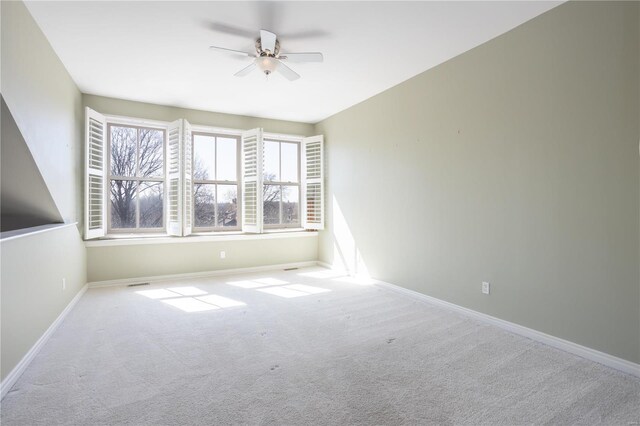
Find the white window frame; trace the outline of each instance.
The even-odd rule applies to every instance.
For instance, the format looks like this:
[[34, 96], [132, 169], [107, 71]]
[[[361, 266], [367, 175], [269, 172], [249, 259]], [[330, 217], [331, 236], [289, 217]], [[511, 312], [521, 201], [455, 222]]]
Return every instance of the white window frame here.
[[[139, 119], [128, 117], [105, 115], [106, 125], [105, 155], [106, 159], [104, 198], [106, 205], [106, 237], [113, 235], [131, 234], [135, 235], [142, 234], [166, 234], [167, 213], [167, 180], [166, 176], [167, 168], [167, 150], [166, 143], [168, 135], [167, 131], [169, 123], [161, 121]], [[111, 127], [115, 126], [129, 127], [138, 129], [143, 128], [158, 130], [163, 131], [163, 172], [161, 177], [127, 177], [113, 176], [111, 173]], [[110, 196], [111, 180], [134, 180], [139, 183], [147, 181], [162, 182], [163, 186], [163, 219], [162, 226], [157, 228], [113, 228], [111, 220], [111, 211], [112, 209]], [[135, 197], [138, 204], [136, 211], [136, 224], [139, 224], [139, 197]]]
[[[202, 234], [226, 232], [239, 232], [242, 228], [242, 196], [241, 173], [242, 160], [241, 155], [241, 134], [222, 133], [218, 132], [214, 133], [199, 125], [196, 131], [196, 126], [192, 126], [192, 170], [195, 170], [195, 135], [215, 137], [215, 156], [214, 161], [217, 160], [217, 137], [236, 139], [236, 181], [229, 181], [214, 179], [200, 179], [192, 178], [192, 186], [190, 190], [193, 195], [192, 222], [192, 229], [194, 233]], [[237, 201], [236, 226], [232, 227], [212, 226], [214, 227], [200, 227], [196, 226], [195, 215], [195, 192], [194, 188], [196, 184], [214, 184], [216, 188], [215, 222], [217, 225], [217, 185], [230, 185], [235, 184], [237, 187]]]
[[282, 191], [280, 195], [279, 210], [279, 217], [280, 223], [276, 224], [265, 224], [263, 216], [263, 228], [271, 230], [277, 229], [298, 228], [302, 228], [302, 169], [302, 148], [303, 150], [302, 138], [293, 136], [281, 135], [276, 135], [265, 133], [264, 135], [263, 142], [277, 142], [279, 145], [279, 173], [282, 177], [282, 143], [292, 143], [297, 145], [297, 182], [272, 181], [268, 181], [263, 178], [263, 192], [266, 185], [289, 186], [296, 186], [298, 194], [298, 222], [287, 224], [282, 223], [283, 215], [283, 208]]

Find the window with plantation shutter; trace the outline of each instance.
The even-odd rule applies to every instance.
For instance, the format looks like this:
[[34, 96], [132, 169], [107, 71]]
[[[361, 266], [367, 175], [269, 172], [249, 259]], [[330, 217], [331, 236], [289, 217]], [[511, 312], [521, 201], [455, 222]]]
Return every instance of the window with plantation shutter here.
[[105, 156], [106, 136], [106, 121], [104, 116], [87, 107], [85, 110], [86, 115], [85, 132], [85, 220], [85, 239], [89, 239], [103, 237], [106, 233], [106, 213], [105, 192], [106, 160]]
[[183, 120], [177, 120], [169, 124], [167, 131], [167, 180], [168, 184], [167, 199], [167, 232], [169, 235], [178, 236], [182, 235], [182, 227], [183, 207], [182, 203], [183, 197], [183, 188], [181, 176], [182, 172], [183, 152]]
[[145, 119], [103, 115], [86, 107], [85, 147], [85, 239], [132, 234], [187, 236], [193, 233], [237, 232], [256, 233], [285, 228], [318, 230], [324, 227], [323, 136], [306, 137], [265, 132], [260, 128], [244, 131], [191, 124], [183, 118], [170, 123]]
[[304, 138], [303, 143], [303, 226], [305, 229], [318, 230], [324, 229], [324, 166], [323, 135]]
[[262, 174], [263, 140], [263, 133], [262, 129], [253, 129], [242, 134], [242, 229], [243, 232], [252, 233], [261, 233], [263, 228], [263, 220], [262, 216], [263, 202]]

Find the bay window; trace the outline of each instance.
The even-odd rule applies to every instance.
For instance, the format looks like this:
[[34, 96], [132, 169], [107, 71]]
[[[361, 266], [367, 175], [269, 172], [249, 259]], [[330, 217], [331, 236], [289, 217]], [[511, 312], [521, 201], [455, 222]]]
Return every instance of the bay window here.
[[281, 228], [323, 229], [323, 136], [307, 137], [269, 134], [260, 129], [241, 131], [194, 126], [182, 118], [170, 123], [115, 117], [106, 117], [86, 107], [85, 148], [85, 239], [104, 237], [109, 234], [160, 233], [176, 236], [186, 236], [192, 233], [229, 231], [255, 233]]

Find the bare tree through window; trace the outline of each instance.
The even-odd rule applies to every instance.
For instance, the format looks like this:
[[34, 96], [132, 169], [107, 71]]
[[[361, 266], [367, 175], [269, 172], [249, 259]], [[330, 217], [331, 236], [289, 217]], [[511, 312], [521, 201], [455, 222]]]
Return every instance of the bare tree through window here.
[[[280, 207], [282, 188], [280, 185], [265, 184], [263, 187], [263, 215], [265, 224], [276, 224], [280, 223]], [[275, 174], [265, 174], [264, 181], [275, 181]]]
[[161, 228], [163, 224], [164, 201], [164, 131], [157, 129], [110, 125], [109, 129], [110, 151], [110, 206], [111, 210], [110, 221], [110, 228], [115, 229]]

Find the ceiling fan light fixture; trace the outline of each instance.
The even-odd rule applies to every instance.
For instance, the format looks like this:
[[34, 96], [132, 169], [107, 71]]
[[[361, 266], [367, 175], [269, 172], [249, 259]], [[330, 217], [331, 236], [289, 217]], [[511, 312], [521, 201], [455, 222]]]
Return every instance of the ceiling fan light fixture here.
[[284, 61], [299, 62], [323, 62], [323, 55], [319, 52], [313, 52], [287, 53], [281, 56], [280, 53], [280, 43], [275, 33], [262, 29], [260, 32], [260, 36], [255, 42], [256, 55], [245, 52], [218, 46], [210, 46], [210, 48], [217, 50], [240, 55], [254, 57], [253, 61], [248, 65], [233, 75], [237, 77], [243, 77], [247, 75], [257, 68], [268, 77], [275, 71], [279, 73], [286, 79], [290, 81], [294, 81], [300, 78], [300, 75], [286, 65]]
[[275, 57], [267, 56], [263, 56], [256, 59], [257, 64], [261, 71], [268, 75], [277, 69], [279, 62]]

